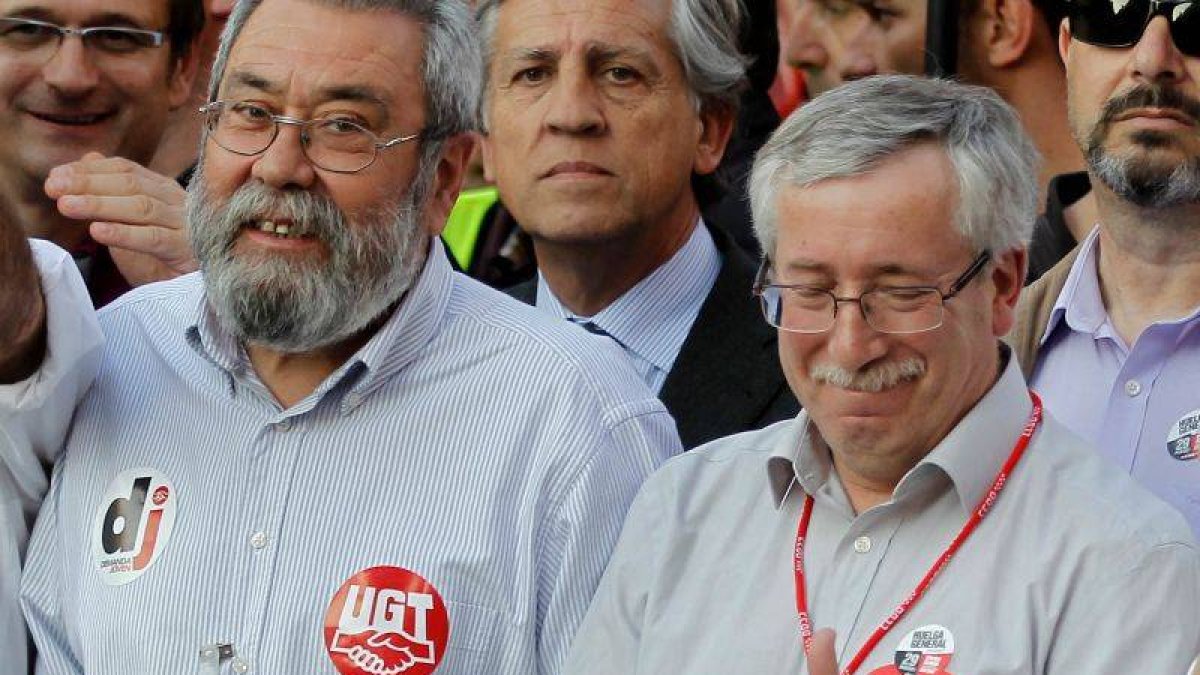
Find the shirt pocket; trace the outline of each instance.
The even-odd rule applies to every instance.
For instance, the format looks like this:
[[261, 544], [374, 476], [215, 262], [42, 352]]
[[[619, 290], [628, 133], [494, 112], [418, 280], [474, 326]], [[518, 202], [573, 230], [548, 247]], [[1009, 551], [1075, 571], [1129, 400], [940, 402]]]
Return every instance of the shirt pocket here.
[[450, 639], [444, 660], [438, 668], [439, 675], [446, 673], [478, 675], [493, 672], [497, 658], [497, 633], [499, 629], [500, 613], [486, 606], [447, 600], [450, 626]]

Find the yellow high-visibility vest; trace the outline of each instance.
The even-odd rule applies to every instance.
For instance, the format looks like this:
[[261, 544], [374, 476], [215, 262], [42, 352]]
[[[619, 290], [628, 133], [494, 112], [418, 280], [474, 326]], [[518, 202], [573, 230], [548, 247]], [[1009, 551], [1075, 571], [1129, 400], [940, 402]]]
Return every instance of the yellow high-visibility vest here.
[[498, 200], [498, 190], [493, 186], [486, 186], [462, 191], [458, 197], [441, 235], [462, 271], [470, 268], [486, 214]]

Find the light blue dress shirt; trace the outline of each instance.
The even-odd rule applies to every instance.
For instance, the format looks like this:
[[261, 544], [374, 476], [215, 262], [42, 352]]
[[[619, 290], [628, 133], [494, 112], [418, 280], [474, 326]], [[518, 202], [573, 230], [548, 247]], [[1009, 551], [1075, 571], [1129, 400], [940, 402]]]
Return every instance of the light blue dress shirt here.
[[562, 305], [539, 272], [536, 307], [551, 316], [576, 322], [590, 321], [617, 341], [647, 385], [656, 393], [660, 391], [721, 269], [722, 258], [705, 224], [701, 220], [696, 226], [686, 243], [667, 261], [607, 307], [589, 318], [576, 315]]
[[[283, 411], [251, 369], [244, 352], [207, 309], [201, 278], [196, 274], [131, 292], [99, 314], [109, 343], [100, 375], [79, 408], [31, 542], [21, 601], [41, 655], [38, 673], [174, 675], [199, 672], [285, 674], [334, 673], [323, 631], [333, 595], [356, 573], [381, 565], [414, 571], [433, 585], [448, 607], [450, 634], [438, 675], [556, 673], [607, 561], [629, 502], [647, 473], [680, 448], [672, 421], [616, 349], [453, 272], [436, 246], [419, 279], [395, 313], [363, 348], [300, 403]], [[154, 557], [127, 583], [115, 583], [103, 533], [118, 534], [129, 525], [131, 560], [152, 550]], [[174, 520], [148, 549], [150, 499], [131, 490], [142, 473], [171, 488], [151, 497], [173, 505]], [[229, 645], [210, 672], [199, 667], [213, 645]]]
[[1195, 532], [1200, 536], [1200, 386], [1200, 308], [1183, 318], [1151, 324], [1130, 347], [1116, 331], [1102, 300], [1096, 266], [1099, 249], [1098, 229], [1083, 241], [1041, 340], [1037, 364], [1031, 376], [1032, 387], [1043, 395], [1049, 412], [1167, 502], [1182, 512]]

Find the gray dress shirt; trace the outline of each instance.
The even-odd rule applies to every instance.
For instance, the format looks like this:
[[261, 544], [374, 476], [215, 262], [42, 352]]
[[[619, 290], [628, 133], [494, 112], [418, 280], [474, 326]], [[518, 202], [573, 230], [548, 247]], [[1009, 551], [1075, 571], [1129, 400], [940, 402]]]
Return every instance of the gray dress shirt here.
[[[767, 428], [722, 439], [668, 462], [643, 487], [630, 512], [618, 546], [568, 659], [567, 673], [793, 674], [806, 672], [798, 635], [791, 554], [805, 492], [816, 499], [806, 554], [809, 604], [815, 626], [835, 628], [840, 662], [844, 666], [874, 630], [911, 591], [967, 520], [1009, 455], [1032, 407], [1015, 359], [1010, 359], [1000, 379], [968, 415], [898, 484], [891, 501], [855, 515], [807, 414]], [[1200, 648], [1200, 555], [1183, 518], [1097, 454], [1048, 415], [989, 515], [915, 606], [885, 637], [858, 671], [862, 675], [921, 672], [963, 675], [1183, 673]]]

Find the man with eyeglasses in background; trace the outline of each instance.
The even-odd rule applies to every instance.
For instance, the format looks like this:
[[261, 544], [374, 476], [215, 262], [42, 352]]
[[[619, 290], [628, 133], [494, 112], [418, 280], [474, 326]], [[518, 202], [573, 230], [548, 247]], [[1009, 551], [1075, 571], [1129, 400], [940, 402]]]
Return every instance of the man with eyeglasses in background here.
[[201, 0], [74, 0], [66, 3], [43, 0], [3, 0], [0, 4], [0, 186], [29, 236], [48, 239], [72, 252], [81, 268], [96, 306], [103, 305], [133, 286], [196, 269], [181, 229], [184, 190], [170, 178], [142, 168], [155, 154], [170, 112], [185, 104], [196, 72], [196, 39], [205, 21]]
[[785, 121], [756, 158], [750, 192], [756, 227], [767, 260], [757, 287], [767, 320], [778, 329], [782, 366], [804, 410], [796, 419], [720, 440], [673, 459], [648, 480], [633, 505], [612, 560], [568, 660], [567, 673], [790, 674], [816, 671], [804, 655], [810, 642], [821, 647], [811, 658], [840, 659], [844, 672], [864, 675], [1021, 673], [1115, 675], [1130, 672], [1183, 673], [1200, 646], [1193, 615], [1200, 598], [1200, 555], [1184, 520], [1059, 424], [1028, 389], [1011, 351], [997, 340], [1011, 327], [1025, 267], [1026, 245], [1036, 203], [1035, 152], [1014, 111], [989, 89], [909, 76], [880, 76], [845, 85], [816, 98]]
[[[41, 370], [9, 389], [30, 394], [0, 400], [0, 451], [70, 428], [31, 542], [23, 586], [24, 611], [39, 652], [39, 673], [343, 673], [556, 673], [597, 583], [633, 493], [652, 468], [681, 449], [671, 419], [617, 349], [453, 272], [436, 238], [455, 199], [474, 143], [481, 61], [469, 11], [462, 3], [431, 0], [250, 0], [236, 5], [214, 64], [202, 156], [187, 199], [188, 231], [203, 273], [134, 290], [99, 313], [107, 343], [98, 377], [74, 412], [46, 421], [22, 412], [29, 395], [61, 402], [83, 376], [68, 372], [54, 392], [55, 364], [80, 353], [81, 330], [63, 331], [56, 322], [76, 315], [51, 275], [61, 257], [37, 245], [47, 307], [46, 349], [36, 348], [39, 294], [27, 284], [3, 289], [29, 300], [31, 328], [16, 332], [25, 354], [0, 354], [0, 371], [26, 373], [46, 354]], [[27, 262], [12, 275], [27, 279]]]
[[1022, 302], [1012, 340], [1032, 383], [1063, 423], [1185, 515], [1194, 530], [1200, 534], [1200, 395], [1195, 383], [1200, 361], [1200, 2], [1073, 0], [1059, 43], [1067, 67], [1070, 115], [1075, 138], [1087, 157], [1099, 213], [1095, 227], [1075, 252], [1030, 287]]

